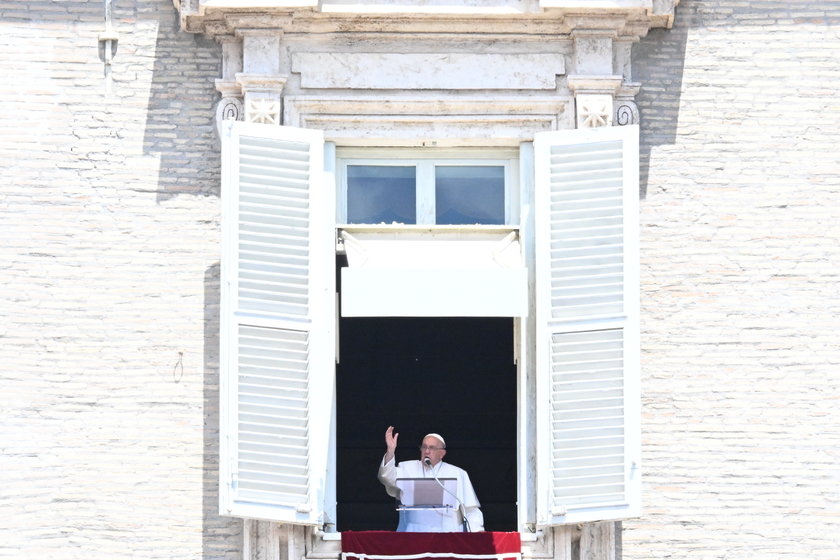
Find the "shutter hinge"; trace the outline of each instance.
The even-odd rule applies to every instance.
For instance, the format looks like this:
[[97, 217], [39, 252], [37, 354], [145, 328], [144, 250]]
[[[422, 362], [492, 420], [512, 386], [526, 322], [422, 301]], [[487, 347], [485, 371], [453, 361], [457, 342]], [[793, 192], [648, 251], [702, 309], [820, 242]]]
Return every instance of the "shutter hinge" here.
[[551, 509], [551, 515], [556, 517], [565, 516], [567, 512], [566, 508], [563, 506], [556, 506]]
[[298, 504], [297, 504], [295, 509], [299, 513], [309, 513], [313, 510], [312, 509], [311, 505], [306, 503], [300, 503]]

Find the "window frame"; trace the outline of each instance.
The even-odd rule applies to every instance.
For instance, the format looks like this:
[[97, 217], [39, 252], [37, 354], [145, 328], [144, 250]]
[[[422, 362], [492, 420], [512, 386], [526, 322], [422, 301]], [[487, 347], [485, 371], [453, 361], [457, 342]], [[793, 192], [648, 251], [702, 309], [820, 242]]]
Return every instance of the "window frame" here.
[[336, 224], [347, 224], [347, 166], [352, 165], [365, 165], [405, 167], [412, 166], [416, 167], [416, 194], [415, 221], [417, 226], [435, 225], [435, 166], [504, 166], [505, 214], [504, 225], [519, 225], [519, 150], [515, 148], [507, 149], [487, 149], [465, 148], [440, 149], [434, 148], [423, 149], [401, 148], [337, 148], [336, 153], [337, 188], [336, 197]]
[[[551, 451], [541, 444], [551, 428], [545, 413], [549, 404], [544, 386], [548, 353], [539, 323], [540, 299], [530, 299], [531, 311], [527, 318], [514, 319], [514, 356], [518, 366], [518, 433], [517, 440], [519, 532], [535, 532], [544, 527], [572, 523], [625, 519], [639, 516], [641, 502], [640, 473], [640, 424], [638, 324], [639, 320], [638, 281], [638, 199], [638, 126], [619, 129], [544, 132], [536, 135], [534, 142], [522, 142], [518, 150], [455, 149], [447, 150], [415, 150], [425, 158], [401, 147], [393, 150], [406, 158], [393, 158], [395, 166], [408, 159], [434, 159], [450, 162], [457, 159], [491, 160], [501, 152], [510, 160], [510, 187], [507, 203], [511, 216], [518, 216], [521, 223], [514, 225], [520, 232], [529, 281], [529, 294], [537, 294], [537, 275], [541, 277], [538, 246], [549, 242], [534, 218], [551, 210], [552, 203], [546, 200], [545, 177], [551, 174], [540, 154], [542, 141], [566, 135], [576, 145], [590, 137], [629, 137], [623, 152], [626, 203], [627, 222], [636, 224], [625, 235], [631, 235], [631, 264], [626, 303], [633, 305], [624, 320], [631, 322], [632, 374], [630, 399], [625, 414], [633, 445], [628, 455], [633, 487], [630, 508], [593, 507], [581, 515], [569, 516], [550, 507], [546, 472], [534, 463], [544, 464]], [[308, 207], [312, 217], [317, 215], [321, 225], [311, 224], [315, 261], [320, 271], [313, 270], [310, 277], [318, 281], [311, 291], [317, 311], [310, 320], [284, 321], [287, 325], [308, 329], [320, 338], [309, 354], [321, 360], [309, 369], [319, 375], [314, 385], [328, 393], [316, 399], [319, 408], [312, 426], [320, 435], [321, 449], [307, 448], [312, 459], [312, 481], [305, 500], [294, 504], [273, 503], [258, 507], [230, 507], [230, 496], [236, 481], [235, 435], [221, 430], [220, 453], [220, 514], [256, 518], [304, 525], [322, 525], [326, 531], [335, 520], [335, 394], [333, 385], [337, 348], [335, 278], [335, 232], [338, 225], [330, 218], [340, 215], [333, 196], [342, 192], [336, 178], [339, 162], [375, 153], [383, 158], [391, 155], [389, 150], [378, 148], [336, 149], [333, 143], [320, 140], [322, 150], [314, 150], [309, 185], [313, 203]], [[224, 403], [236, 403], [230, 382], [235, 374], [236, 339], [229, 326], [236, 320], [254, 321], [253, 313], [238, 313], [231, 297], [236, 294], [237, 246], [232, 236], [237, 225], [235, 207], [239, 157], [232, 148], [236, 144], [222, 138], [222, 224], [220, 362], [221, 424], [236, 431], [234, 409]], [[297, 141], [313, 134], [312, 130], [234, 122], [224, 128], [226, 136], [236, 129], [262, 137], [282, 137]], [[321, 163], [324, 172], [318, 173], [316, 161]], [[426, 226], [431, 230], [453, 226]], [[276, 195], [277, 202], [287, 199], [284, 195]]]
[[[330, 485], [323, 482], [334, 456], [331, 410], [334, 406], [335, 298], [322, 295], [335, 292], [334, 223], [334, 189], [328, 163], [335, 158], [319, 130], [227, 121], [222, 129], [222, 204], [219, 389], [220, 393], [219, 514], [305, 525], [321, 525], [323, 504], [333, 500]], [[240, 446], [243, 416], [253, 423], [275, 423], [288, 417], [289, 397], [277, 389], [291, 367], [306, 373], [297, 378], [298, 392], [307, 396], [296, 396], [299, 415], [307, 424], [305, 443], [289, 454], [276, 440], [282, 437], [271, 433], [272, 441], [257, 437]], [[241, 328], [294, 335], [307, 339], [307, 350], [294, 357], [288, 346], [271, 356], [251, 340], [239, 343]], [[249, 299], [257, 305], [243, 306], [240, 289], [243, 270], [271, 274]], [[278, 489], [251, 490], [248, 496], [239, 491], [246, 471], [254, 487], [272, 476], [270, 484], [295, 490], [283, 490], [289, 497], [278, 498]], [[286, 288], [305, 285], [304, 313], [271, 306], [299, 296]], [[258, 232], [267, 239], [243, 242], [241, 235], [249, 225], [262, 228], [264, 224], [282, 224], [282, 231]], [[286, 261], [281, 272], [264, 267], [266, 254]], [[241, 383], [242, 372], [262, 368], [258, 382]], [[292, 268], [302, 282], [279, 281], [276, 276], [289, 275]], [[258, 396], [248, 402], [250, 410], [240, 408], [240, 395]], [[307, 148], [294, 151], [265, 142], [293, 144]], [[305, 264], [300, 262], [301, 241], [306, 248]], [[247, 454], [263, 454], [258, 466]], [[267, 391], [253, 391], [261, 382]]]

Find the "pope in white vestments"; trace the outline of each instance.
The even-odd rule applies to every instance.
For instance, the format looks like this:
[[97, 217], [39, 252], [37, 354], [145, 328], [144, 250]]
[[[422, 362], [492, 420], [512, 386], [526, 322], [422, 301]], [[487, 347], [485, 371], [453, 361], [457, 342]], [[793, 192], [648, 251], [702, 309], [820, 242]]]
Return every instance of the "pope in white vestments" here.
[[[453, 478], [457, 480], [456, 496], [458, 500], [464, 507], [469, 531], [483, 531], [483, 515], [479, 508], [480, 504], [476, 496], [468, 475], [465, 470], [441, 461], [446, 452], [444, 439], [436, 434], [430, 434], [425, 437], [420, 448], [421, 453], [420, 460], [404, 461], [396, 466], [394, 456], [398, 435], [393, 433], [393, 427], [389, 427], [386, 432], [386, 452], [379, 469], [378, 478], [385, 487], [388, 494], [397, 498], [400, 491], [396, 484], [397, 478]], [[461, 515], [458, 509], [440, 509], [401, 510], [397, 532], [459, 532], [464, 530]]]

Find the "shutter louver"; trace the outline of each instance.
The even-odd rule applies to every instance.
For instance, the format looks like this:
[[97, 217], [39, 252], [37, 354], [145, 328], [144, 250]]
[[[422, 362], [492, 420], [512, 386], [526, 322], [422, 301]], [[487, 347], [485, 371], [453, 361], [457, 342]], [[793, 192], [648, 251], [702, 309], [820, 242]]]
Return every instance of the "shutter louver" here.
[[239, 326], [238, 417], [238, 484], [239, 496], [256, 503], [283, 504], [292, 507], [307, 500], [309, 477], [308, 452], [308, 378], [307, 373], [308, 333], [304, 332], [248, 326]]
[[309, 175], [309, 144], [247, 137], [240, 140], [239, 167], [239, 309], [294, 316], [306, 316], [308, 312], [308, 283]]
[[537, 335], [537, 381], [547, 397], [538, 402], [538, 440], [548, 442], [548, 447], [541, 447], [538, 474], [540, 525], [621, 519], [640, 514], [638, 377], [638, 235], [637, 230], [638, 178], [638, 127], [626, 127], [567, 131], [538, 134], [535, 140], [536, 189]]
[[623, 313], [623, 263], [622, 144], [619, 140], [575, 146], [552, 146], [550, 162], [551, 292], [552, 317], [561, 319], [607, 317]]
[[222, 419], [220, 507], [223, 514], [315, 525], [323, 521], [326, 463], [328, 454], [335, 343], [334, 334], [334, 264], [332, 233], [334, 212], [330, 197], [335, 187], [323, 184], [323, 141], [319, 131], [240, 123], [228, 123], [223, 138], [223, 228], [221, 366]]
[[621, 503], [625, 498], [624, 467], [625, 461], [624, 432], [623, 343], [621, 329], [559, 334], [552, 335], [552, 438], [554, 442], [552, 473], [555, 500], [568, 506]]

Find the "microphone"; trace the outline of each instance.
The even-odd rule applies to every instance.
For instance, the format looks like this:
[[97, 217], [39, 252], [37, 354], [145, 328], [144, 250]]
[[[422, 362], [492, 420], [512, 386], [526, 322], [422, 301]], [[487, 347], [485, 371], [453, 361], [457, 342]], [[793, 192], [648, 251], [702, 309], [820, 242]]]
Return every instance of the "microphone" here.
[[435, 481], [448, 493], [453, 496], [458, 504], [458, 511], [461, 518], [464, 533], [471, 531], [466, 515], [466, 509], [464, 505], [458, 497], [445, 487], [443, 483], [438, 479], [437, 475], [432, 467], [431, 461], [429, 457], [424, 457], [423, 463], [430, 468]]

